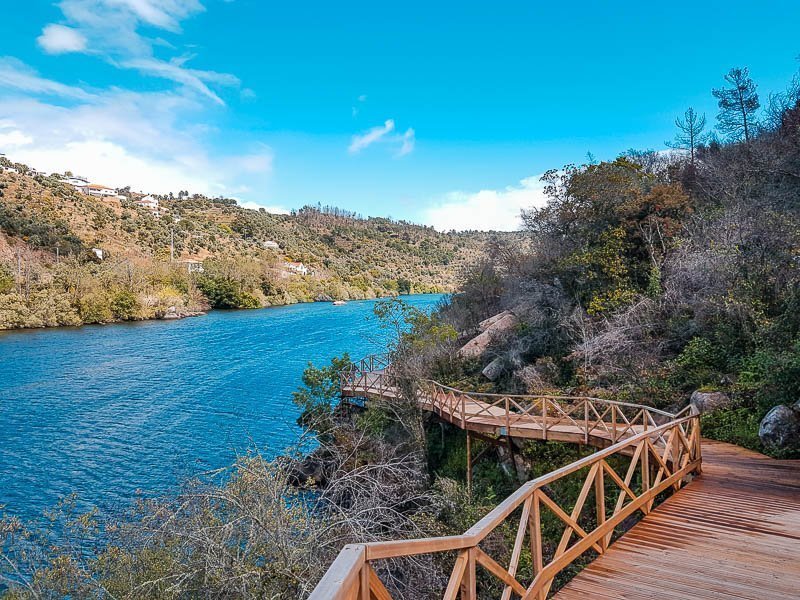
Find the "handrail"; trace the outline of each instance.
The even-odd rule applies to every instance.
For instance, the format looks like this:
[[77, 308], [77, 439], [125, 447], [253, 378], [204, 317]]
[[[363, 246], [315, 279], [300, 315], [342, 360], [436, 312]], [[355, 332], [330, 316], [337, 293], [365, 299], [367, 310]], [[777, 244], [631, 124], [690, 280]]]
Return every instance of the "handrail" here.
[[[554, 577], [581, 555], [591, 549], [602, 555], [611, 543], [615, 528], [636, 511], [649, 514], [657, 496], [668, 489], [679, 490], [687, 476], [702, 469], [699, 414], [679, 417], [658, 410], [672, 421], [634, 433], [586, 457], [525, 483], [462, 535], [445, 537], [352, 544], [345, 547], [312, 593], [310, 600], [332, 600], [373, 597], [390, 599], [391, 595], [379, 578], [371, 563], [379, 560], [454, 551], [458, 553], [444, 597], [452, 600], [460, 590], [463, 598], [474, 600], [476, 596], [476, 563], [481, 565], [504, 584], [503, 600], [508, 600], [514, 594], [526, 599], [545, 599], [552, 585]], [[521, 514], [508, 568], [502, 566], [478, 545], [521, 507]], [[574, 507], [560, 507], [545, 487], [588, 468], [588, 472]], [[550, 557], [545, 556], [546, 547], [542, 540], [542, 514], [548, 511], [565, 524], [559, 545]], [[518, 580], [517, 569], [527, 534], [534, 574], [526, 586]], [[581, 524], [586, 501], [593, 488], [595, 492], [593, 526], [587, 531]], [[620, 455], [631, 456], [624, 478], [614, 470], [607, 459]], [[452, 396], [480, 396], [441, 386]], [[622, 405], [644, 410], [648, 407], [608, 401], [611, 406]], [[584, 402], [588, 412], [589, 403], [603, 400], [578, 397], [573, 398]], [[527, 397], [492, 394], [501, 399]], [[615, 491], [609, 496], [608, 482]], [[561, 398], [537, 396], [546, 400]]]

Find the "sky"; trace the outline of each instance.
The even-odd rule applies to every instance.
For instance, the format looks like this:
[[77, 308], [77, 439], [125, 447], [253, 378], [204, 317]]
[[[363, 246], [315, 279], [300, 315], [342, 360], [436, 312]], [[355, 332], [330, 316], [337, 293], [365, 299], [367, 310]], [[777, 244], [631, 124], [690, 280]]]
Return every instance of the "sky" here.
[[47, 172], [71, 171], [106, 185], [156, 193], [182, 190], [237, 198], [242, 205], [281, 213], [308, 204], [334, 205], [369, 216], [388, 216], [448, 229], [517, 229], [520, 209], [544, 204], [541, 173], [568, 163], [585, 163], [588, 151], [598, 159], [611, 159], [629, 148], [662, 150], [674, 134], [674, 119], [690, 105], [714, 122], [717, 109], [710, 92], [732, 66], [748, 66], [762, 96], [783, 89], [798, 69], [800, 2], [667, 2], [471, 2], [273, 2], [259, 0], [0, 0], [0, 154]]

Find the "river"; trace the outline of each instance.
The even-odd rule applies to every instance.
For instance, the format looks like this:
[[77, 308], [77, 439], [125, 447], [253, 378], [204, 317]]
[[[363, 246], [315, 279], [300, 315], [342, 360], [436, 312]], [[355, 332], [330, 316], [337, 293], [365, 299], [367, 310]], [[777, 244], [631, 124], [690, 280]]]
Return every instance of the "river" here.
[[[385, 348], [385, 337], [372, 313], [374, 301], [358, 301], [342, 306], [320, 303], [244, 311], [215, 311], [198, 318], [28, 331], [0, 332], [0, 503], [7, 513], [26, 519], [36, 518], [67, 494], [76, 493], [81, 508], [96, 506], [103, 512], [113, 512], [128, 505], [137, 494], [157, 495], [175, 488], [184, 478], [230, 464], [237, 454], [253, 447], [273, 456], [297, 441], [300, 431], [295, 422], [299, 412], [290, 399], [309, 360], [319, 365], [347, 351], [354, 359]], [[410, 304], [430, 310], [442, 296], [418, 295], [403, 297]]]

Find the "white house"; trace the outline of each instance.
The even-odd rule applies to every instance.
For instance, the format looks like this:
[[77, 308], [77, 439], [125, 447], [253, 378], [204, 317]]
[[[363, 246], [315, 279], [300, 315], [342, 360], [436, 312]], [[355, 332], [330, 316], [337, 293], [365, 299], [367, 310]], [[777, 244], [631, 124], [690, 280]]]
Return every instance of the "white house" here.
[[89, 183], [88, 179], [78, 176], [71, 176], [69, 177], [62, 177], [61, 181], [71, 186], [79, 188], [86, 187]]
[[116, 197], [118, 192], [114, 189], [98, 184], [89, 184], [76, 189], [90, 196], [101, 198]]
[[146, 209], [150, 211], [154, 216], [158, 216], [160, 207], [158, 199], [151, 195], [147, 195], [134, 201], [136, 205]]
[[290, 262], [286, 264], [288, 271], [295, 274], [304, 276], [309, 274], [310, 271], [308, 267], [301, 262]]
[[279, 244], [278, 243], [274, 241], [268, 240], [263, 243], [264, 248], [269, 249], [279, 250], [280, 248]]
[[204, 271], [203, 262], [189, 259], [180, 261], [180, 265], [181, 264], [186, 267], [187, 271], [190, 273], [203, 273]]

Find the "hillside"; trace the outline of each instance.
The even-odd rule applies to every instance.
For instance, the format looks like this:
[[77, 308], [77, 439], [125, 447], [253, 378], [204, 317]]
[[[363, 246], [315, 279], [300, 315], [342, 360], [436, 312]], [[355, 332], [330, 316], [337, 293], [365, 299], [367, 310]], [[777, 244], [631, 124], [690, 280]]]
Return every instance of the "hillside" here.
[[483, 255], [485, 243], [495, 235], [479, 233], [443, 234], [427, 227], [380, 218], [363, 218], [335, 208], [306, 207], [288, 216], [246, 209], [229, 199], [214, 199], [183, 193], [159, 197], [157, 214], [133, 201], [133, 196], [97, 198], [82, 193], [56, 175], [43, 175], [1, 157], [3, 168], [0, 177], [0, 328], [36, 327], [179, 316], [211, 308], [251, 308], [317, 300], [374, 298], [393, 294], [453, 291], [463, 269]]

